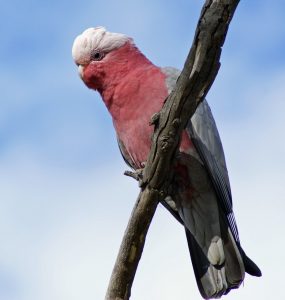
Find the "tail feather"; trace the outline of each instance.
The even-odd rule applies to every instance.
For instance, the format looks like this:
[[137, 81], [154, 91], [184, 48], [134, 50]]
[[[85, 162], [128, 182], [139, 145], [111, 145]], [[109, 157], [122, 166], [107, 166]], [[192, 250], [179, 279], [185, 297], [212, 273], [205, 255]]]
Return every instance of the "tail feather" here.
[[228, 293], [232, 289], [238, 288], [243, 281], [245, 274], [245, 269], [241, 255], [230, 231], [228, 231], [228, 235], [226, 239], [223, 240], [223, 246], [225, 257], [225, 262], [221, 265], [214, 265], [210, 263], [208, 258], [198, 244], [196, 240], [189, 230], [185, 228], [189, 248], [194, 271], [198, 287], [202, 297], [206, 299], [215, 298], [219, 298], [223, 295]]
[[216, 192], [205, 168], [195, 157], [189, 155], [186, 161], [177, 168], [176, 175], [177, 188], [173, 198], [176, 205], [179, 216], [183, 222], [185, 229], [194, 270], [198, 286], [202, 296], [206, 299], [215, 298], [219, 298], [231, 290], [239, 287], [243, 281], [246, 272], [259, 277], [261, 273], [257, 266], [246, 256], [240, 245], [234, 220], [231, 223], [228, 218], [228, 212], [221, 203], [219, 196]]
[[258, 266], [246, 255], [243, 249], [242, 249], [239, 244], [239, 248], [242, 255], [246, 273], [247, 273], [253, 276], [260, 277], [262, 276], [262, 273]]

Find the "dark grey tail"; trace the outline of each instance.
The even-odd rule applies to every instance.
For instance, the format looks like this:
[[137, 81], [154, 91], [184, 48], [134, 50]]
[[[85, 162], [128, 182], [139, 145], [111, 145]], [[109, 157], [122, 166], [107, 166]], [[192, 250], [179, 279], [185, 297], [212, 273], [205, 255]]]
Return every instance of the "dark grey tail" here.
[[185, 228], [189, 248], [194, 271], [198, 287], [201, 294], [204, 299], [219, 298], [223, 295], [227, 294], [230, 290], [238, 288], [243, 281], [246, 272], [254, 276], [261, 276], [261, 272], [254, 262], [251, 261], [246, 255], [240, 246], [234, 240], [229, 230], [226, 236], [223, 237], [223, 245], [225, 257], [225, 261], [223, 265], [214, 265], [209, 262], [209, 260], [193, 236], [187, 228]]

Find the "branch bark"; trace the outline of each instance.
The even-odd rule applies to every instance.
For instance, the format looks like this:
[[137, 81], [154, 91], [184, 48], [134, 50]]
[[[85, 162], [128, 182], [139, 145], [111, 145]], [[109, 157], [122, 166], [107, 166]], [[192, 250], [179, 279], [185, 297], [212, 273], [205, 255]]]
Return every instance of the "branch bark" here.
[[173, 91], [167, 99], [161, 111], [153, 118], [152, 122], [155, 128], [152, 145], [146, 165], [143, 172], [142, 188], [130, 218], [117, 258], [109, 284], [105, 300], [128, 300], [130, 297], [132, 284], [143, 249], [147, 232], [159, 201], [163, 200], [167, 194], [167, 190], [172, 177], [171, 172], [175, 156], [178, 150], [181, 134], [183, 130], [194, 113], [199, 103], [204, 99], [218, 72], [220, 65], [220, 57], [229, 24], [240, 0], [207, 0], [203, 6], [196, 30], [193, 43], [180, 76]]

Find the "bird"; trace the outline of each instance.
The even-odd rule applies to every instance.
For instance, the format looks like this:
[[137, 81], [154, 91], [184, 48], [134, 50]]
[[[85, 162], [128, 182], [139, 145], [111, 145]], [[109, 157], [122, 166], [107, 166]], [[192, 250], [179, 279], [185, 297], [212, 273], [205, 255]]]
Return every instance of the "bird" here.
[[[196, 281], [201, 295], [204, 299], [220, 298], [231, 290], [239, 287], [245, 279], [245, 273], [258, 277], [262, 274], [257, 265], [247, 256], [241, 245], [233, 210], [232, 197], [229, 178], [223, 148], [216, 124], [207, 100], [203, 99], [198, 106], [195, 113], [189, 120], [182, 134], [178, 153], [173, 166], [173, 178], [170, 183], [169, 194], [161, 202], [166, 208], [184, 227]], [[178, 69], [170, 67], [161, 68], [152, 63], [138, 48], [131, 37], [121, 33], [109, 32], [106, 28], [100, 26], [87, 29], [75, 38], [72, 48], [72, 57], [78, 68], [79, 75], [87, 87], [99, 92], [111, 116], [116, 133], [119, 147], [124, 160], [133, 170], [143, 169], [150, 150], [153, 127], [149, 125], [151, 117], [161, 109], [167, 97], [174, 88], [180, 73]]]

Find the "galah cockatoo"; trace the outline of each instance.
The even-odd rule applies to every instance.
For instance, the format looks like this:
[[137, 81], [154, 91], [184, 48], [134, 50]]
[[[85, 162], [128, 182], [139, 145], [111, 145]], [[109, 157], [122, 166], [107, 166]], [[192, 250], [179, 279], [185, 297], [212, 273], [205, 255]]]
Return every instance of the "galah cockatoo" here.
[[[245, 272], [255, 276], [261, 276], [260, 270], [246, 255], [241, 246], [232, 207], [232, 198], [224, 154], [218, 131], [209, 106], [205, 100], [200, 104], [182, 134], [178, 156], [175, 161], [174, 176], [170, 194], [161, 202], [183, 225], [185, 229], [195, 275], [200, 292], [205, 299], [218, 298], [227, 293], [232, 289], [238, 288], [245, 278]], [[72, 50], [73, 58], [78, 67], [80, 76], [87, 87], [99, 92], [112, 117], [122, 155], [127, 164], [136, 170], [143, 168], [149, 153], [153, 129], [149, 124], [151, 117], [161, 109], [166, 98], [174, 87], [180, 72], [176, 69], [168, 67], [164, 68], [157, 67], [144, 56], [135, 45], [132, 39], [123, 34], [108, 32], [104, 27], [88, 28], [75, 39]]]

